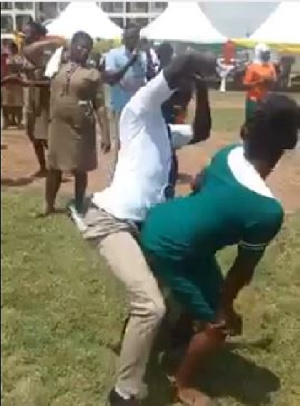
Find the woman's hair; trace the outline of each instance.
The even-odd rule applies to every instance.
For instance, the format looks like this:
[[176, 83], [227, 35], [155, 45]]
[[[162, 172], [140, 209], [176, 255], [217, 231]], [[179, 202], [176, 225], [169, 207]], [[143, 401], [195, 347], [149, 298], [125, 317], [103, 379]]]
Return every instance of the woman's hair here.
[[276, 94], [270, 94], [258, 104], [253, 115], [243, 126], [241, 132], [241, 136], [245, 143], [245, 151], [249, 159], [265, 159], [271, 162], [278, 160], [285, 150], [290, 150], [295, 148], [298, 140], [298, 131], [300, 127], [300, 109], [296, 102], [292, 99], [284, 95]]
[[43, 24], [41, 24], [41, 22], [30, 19], [27, 24], [32, 30], [34, 33], [40, 36], [45, 36], [47, 34], [47, 30]]
[[73, 36], [71, 40], [71, 47], [75, 45], [80, 41], [84, 42], [88, 46], [92, 49], [93, 45], [93, 40], [91, 36], [85, 32], [83, 31], [77, 31]]
[[15, 54], [18, 53], [19, 49], [17, 44], [13, 41], [9, 44], [9, 48], [11, 52], [11, 53]]

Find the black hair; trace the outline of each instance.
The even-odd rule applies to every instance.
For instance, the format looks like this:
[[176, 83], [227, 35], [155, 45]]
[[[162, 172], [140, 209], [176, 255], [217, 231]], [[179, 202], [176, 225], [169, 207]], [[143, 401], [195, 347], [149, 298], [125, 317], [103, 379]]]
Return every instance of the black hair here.
[[264, 99], [258, 103], [252, 117], [246, 121], [241, 131], [241, 136], [245, 143], [245, 152], [248, 159], [264, 159], [269, 161], [271, 165], [276, 163], [285, 150], [291, 150], [295, 148], [298, 140], [298, 131], [300, 127], [300, 112], [299, 107], [294, 100], [284, 95], [278, 94], [270, 94]]
[[35, 33], [36, 34], [41, 36], [45, 36], [46, 35], [48, 31], [47, 30], [43, 24], [40, 23], [42, 22], [36, 21], [30, 18], [27, 24], [27, 25], [31, 27], [31, 28]]
[[73, 36], [71, 40], [71, 46], [72, 46], [78, 42], [78, 41], [82, 41], [88, 43], [86, 44], [90, 46], [91, 49], [93, 46], [93, 40], [91, 36], [85, 32], [83, 31], [77, 31]]
[[169, 42], [163, 42], [157, 47], [156, 52], [158, 56], [159, 57], [163, 55], [167, 54], [172, 56], [174, 52], [174, 50], [172, 46]]
[[123, 36], [125, 36], [130, 32], [131, 32], [136, 35], [138, 36], [140, 35], [141, 27], [136, 24], [130, 23], [124, 28]]
[[12, 53], [17, 53], [19, 50], [18, 46], [13, 40], [11, 43], [10, 41], [9, 48]]

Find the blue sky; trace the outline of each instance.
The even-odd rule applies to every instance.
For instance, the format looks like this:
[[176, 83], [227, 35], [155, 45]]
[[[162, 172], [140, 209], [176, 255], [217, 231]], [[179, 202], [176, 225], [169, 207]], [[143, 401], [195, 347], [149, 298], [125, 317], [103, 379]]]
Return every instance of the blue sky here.
[[276, 2], [221, 2], [205, 2], [201, 4], [206, 14], [211, 20], [217, 29], [228, 37], [241, 37], [246, 36], [247, 32], [252, 33], [268, 16], [276, 7], [278, 3]]

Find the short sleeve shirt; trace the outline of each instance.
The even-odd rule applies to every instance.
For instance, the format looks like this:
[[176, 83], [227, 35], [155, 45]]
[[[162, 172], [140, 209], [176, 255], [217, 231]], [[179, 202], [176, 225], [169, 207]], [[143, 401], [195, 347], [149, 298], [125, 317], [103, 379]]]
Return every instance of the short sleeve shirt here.
[[[132, 96], [146, 83], [147, 63], [147, 58], [144, 52], [141, 51], [136, 61], [127, 71], [121, 80], [110, 88], [110, 96], [111, 110], [119, 114]], [[129, 61], [131, 57], [131, 53], [123, 45], [122, 47], [113, 49], [105, 55], [105, 67], [106, 71], [117, 72], [121, 70]]]
[[[275, 66], [271, 63], [266, 64], [262, 65], [256, 63], [252, 63], [247, 67], [246, 72], [244, 79], [244, 84], [248, 85], [260, 79], [267, 78], [272, 78], [275, 82], [276, 76]], [[263, 82], [249, 89], [247, 94], [247, 98], [254, 101], [259, 101], [263, 99], [267, 94], [268, 88]]]
[[208, 258], [224, 247], [237, 244], [248, 250], [258, 250], [263, 251], [280, 229], [283, 221], [283, 209], [254, 168], [245, 158], [243, 145], [235, 145], [220, 150], [213, 158], [206, 170], [201, 189], [185, 197], [177, 198], [152, 209], [149, 214], [143, 227], [141, 241], [144, 248], [158, 256], [175, 261], [197, 261], [202, 258]]

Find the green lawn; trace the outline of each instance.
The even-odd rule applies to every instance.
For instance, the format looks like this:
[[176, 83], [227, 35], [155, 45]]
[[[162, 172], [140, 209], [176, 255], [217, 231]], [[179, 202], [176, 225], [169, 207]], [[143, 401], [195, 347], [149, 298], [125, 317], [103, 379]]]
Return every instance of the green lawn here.
[[[115, 356], [111, 349], [118, 341], [124, 313], [124, 301], [123, 290], [110, 274], [94, 249], [83, 242], [71, 222], [63, 216], [47, 219], [35, 219], [33, 215], [41, 206], [43, 200], [30, 192], [15, 192], [5, 189], [2, 193], [2, 327], [2, 396], [5, 406], [105, 406], [105, 396], [113, 381]], [[300, 212], [288, 218], [284, 230], [275, 244], [271, 247], [263, 264], [258, 271], [254, 286], [246, 291], [240, 301], [240, 307], [245, 316], [245, 334], [217, 357], [201, 384], [210, 393], [220, 399], [223, 406], [243, 405], [248, 406], [270, 405], [279, 406], [299, 406], [300, 402], [300, 280], [299, 276], [300, 260]], [[172, 404], [162, 370], [153, 367], [149, 375], [151, 397], [146, 404], [153, 406], [164, 406]], [[224, 253], [221, 260], [225, 270], [230, 263], [233, 253], [230, 249]]]
[[[229, 132], [238, 133], [242, 124], [244, 120], [245, 114], [244, 116], [245, 92], [234, 92], [222, 93], [215, 91], [210, 91], [210, 100], [212, 112], [212, 116], [213, 130], [217, 132]], [[300, 94], [296, 93], [287, 94], [288, 96], [294, 98], [300, 104]], [[193, 113], [194, 112], [190, 111], [190, 119], [193, 120]]]

